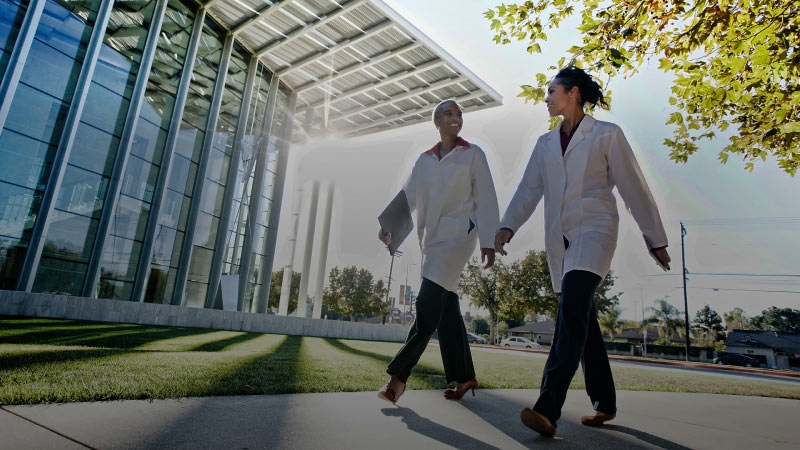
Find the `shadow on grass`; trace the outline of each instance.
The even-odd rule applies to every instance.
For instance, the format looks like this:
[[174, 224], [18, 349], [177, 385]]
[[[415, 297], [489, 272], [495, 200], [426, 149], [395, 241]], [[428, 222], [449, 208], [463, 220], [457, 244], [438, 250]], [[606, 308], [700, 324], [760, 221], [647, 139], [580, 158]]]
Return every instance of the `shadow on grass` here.
[[36, 351], [12, 354], [8, 353], [0, 354], [0, 374], [5, 370], [17, 370], [31, 367], [44, 366], [61, 363], [74, 362], [82, 360], [90, 360], [133, 353], [129, 350], [101, 349], [65, 349], [61, 350], [56, 350]]
[[[447, 386], [444, 374], [443, 369], [430, 366], [425, 364], [418, 363], [414, 366], [409, 382], [413, 384], [416, 389], [441, 389]], [[388, 356], [384, 354], [375, 353], [355, 348], [347, 344], [340, 339], [325, 339], [326, 342], [337, 349], [348, 353], [370, 358], [383, 362], [387, 367], [393, 356]]]
[[140, 325], [136, 324], [114, 324], [66, 320], [59, 323], [47, 323], [43, 324], [35, 319], [29, 323], [4, 320], [0, 321], [0, 344], [48, 345], [61, 346], [80, 346], [131, 349], [157, 341], [189, 336], [198, 336], [216, 332], [217, 330]]
[[212, 384], [206, 392], [202, 392], [201, 395], [269, 394], [293, 393], [297, 391], [298, 365], [303, 337], [299, 336], [286, 336], [280, 344], [272, 351], [239, 363], [228, 375], [221, 377]]
[[261, 334], [255, 333], [242, 333], [235, 336], [232, 336], [228, 338], [216, 340], [196, 346], [195, 347], [186, 349], [185, 351], [196, 352], [219, 352], [237, 344], [249, 341], [257, 338], [261, 336]]

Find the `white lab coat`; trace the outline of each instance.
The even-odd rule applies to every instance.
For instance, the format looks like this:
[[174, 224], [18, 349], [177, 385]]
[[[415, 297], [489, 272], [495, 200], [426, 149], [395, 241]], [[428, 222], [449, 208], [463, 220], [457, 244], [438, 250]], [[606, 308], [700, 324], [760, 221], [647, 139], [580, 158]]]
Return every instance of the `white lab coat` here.
[[[667, 238], [657, 207], [629, 144], [620, 128], [612, 123], [599, 121], [586, 114], [579, 125], [562, 157], [559, 127], [545, 134], [538, 139], [519, 185], [501, 221], [501, 226], [515, 231], [527, 221], [543, 196], [545, 208], [545, 248], [554, 291], [560, 293], [562, 276], [570, 270], [587, 270], [604, 278], [608, 273], [617, 242], [619, 217], [613, 190], [615, 186], [642, 233], [648, 249], [667, 246]], [[568, 238], [569, 247], [565, 252], [563, 238]]]
[[494, 234], [499, 224], [499, 210], [494, 184], [485, 154], [480, 147], [459, 138], [456, 147], [439, 160], [434, 151], [435, 147], [421, 154], [417, 160], [404, 187], [411, 210], [416, 212], [416, 225], [423, 257], [422, 276], [453, 292], [457, 290], [461, 272], [474, 252], [478, 240], [481, 248], [493, 248]]

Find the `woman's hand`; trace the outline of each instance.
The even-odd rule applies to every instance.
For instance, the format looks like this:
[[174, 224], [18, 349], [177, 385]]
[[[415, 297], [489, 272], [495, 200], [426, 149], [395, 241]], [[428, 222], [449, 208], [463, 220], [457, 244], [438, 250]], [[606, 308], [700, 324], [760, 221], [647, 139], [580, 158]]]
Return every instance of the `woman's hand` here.
[[506, 228], [502, 228], [496, 232], [494, 246], [495, 251], [499, 253], [504, 256], [508, 254], [503, 247], [506, 243], [510, 242], [510, 240], [513, 234], [510, 230]]
[[384, 233], [383, 229], [379, 229], [378, 236], [379, 240], [385, 244], [387, 246], [389, 246], [391, 242], [391, 234], [390, 232]]
[[655, 249], [651, 249], [650, 252], [651, 256], [656, 260], [657, 265], [665, 271], [671, 270], [669, 264], [672, 261], [665, 247]]
[[482, 268], [487, 269], [493, 266], [495, 261], [495, 249], [489, 248], [481, 248], [481, 262], [486, 264]]

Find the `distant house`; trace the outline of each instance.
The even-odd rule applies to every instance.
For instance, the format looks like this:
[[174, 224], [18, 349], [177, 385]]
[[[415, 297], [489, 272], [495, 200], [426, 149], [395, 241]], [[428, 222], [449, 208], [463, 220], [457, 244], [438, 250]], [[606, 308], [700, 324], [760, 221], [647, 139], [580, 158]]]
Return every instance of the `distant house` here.
[[[644, 340], [644, 334], [641, 329], [633, 328], [625, 328], [622, 332], [614, 335], [614, 340], [627, 342], [636, 345], [641, 345]], [[652, 326], [648, 326], [646, 329], [646, 334], [647, 342], [651, 343], [661, 338], [658, 327]], [[674, 343], [685, 343], [685, 339], [678, 332], [673, 332], [673, 336], [671, 337], [670, 341]]]
[[512, 336], [518, 336], [527, 338], [542, 345], [551, 345], [555, 331], [555, 324], [551, 319], [547, 319], [539, 322], [533, 322], [517, 327], [508, 330], [511, 337]]
[[793, 334], [759, 330], [733, 330], [728, 333], [726, 341], [727, 352], [751, 355], [766, 361], [766, 365], [771, 368], [788, 369], [800, 358], [800, 334]]

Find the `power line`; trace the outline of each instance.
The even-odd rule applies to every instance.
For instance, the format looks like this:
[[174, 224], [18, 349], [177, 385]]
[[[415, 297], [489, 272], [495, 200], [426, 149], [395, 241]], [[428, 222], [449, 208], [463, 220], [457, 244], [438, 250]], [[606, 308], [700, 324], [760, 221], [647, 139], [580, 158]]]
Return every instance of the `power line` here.
[[775, 274], [753, 273], [724, 273], [702, 272], [694, 272], [687, 269], [687, 274], [690, 275], [717, 276], [733, 276], [756, 277], [800, 277], [800, 274]]
[[[739, 291], [756, 292], [779, 293], [796, 293], [800, 294], [800, 291], [774, 290], [751, 289], [733, 288], [723, 288], [701, 287], [693, 287], [691, 286], [687, 289], [701, 289], [717, 291]], [[673, 286], [674, 289], [682, 289], [684, 286]]]
[[713, 226], [724, 225], [754, 225], [777, 224], [795, 224], [800, 223], [800, 217], [765, 217], [763, 218], [727, 218], [682, 220], [684, 224]]

